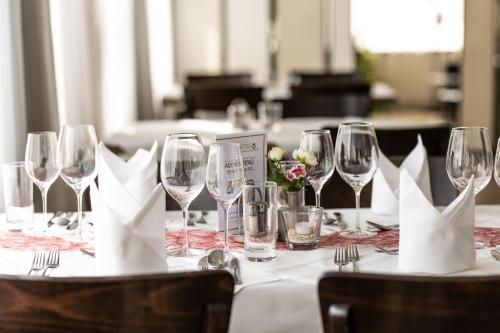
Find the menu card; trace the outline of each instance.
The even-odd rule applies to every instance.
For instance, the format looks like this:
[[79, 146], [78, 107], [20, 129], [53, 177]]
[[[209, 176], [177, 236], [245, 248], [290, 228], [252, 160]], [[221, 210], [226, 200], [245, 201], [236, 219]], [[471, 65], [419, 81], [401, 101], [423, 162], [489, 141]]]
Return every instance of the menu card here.
[[[266, 131], [253, 131], [251, 132], [245, 132], [216, 136], [216, 142], [232, 142], [239, 143], [244, 167], [245, 181], [253, 180], [256, 181], [265, 181], [266, 179], [267, 166], [266, 162], [267, 146], [267, 136]], [[238, 199], [231, 206], [228, 212], [229, 222], [229, 231], [236, 230], [242, 222], [242, 211], [238, 205]], [[221, 231], [225, 230], [224, 210], [218, 203], [218, 220], [217, 231]]]

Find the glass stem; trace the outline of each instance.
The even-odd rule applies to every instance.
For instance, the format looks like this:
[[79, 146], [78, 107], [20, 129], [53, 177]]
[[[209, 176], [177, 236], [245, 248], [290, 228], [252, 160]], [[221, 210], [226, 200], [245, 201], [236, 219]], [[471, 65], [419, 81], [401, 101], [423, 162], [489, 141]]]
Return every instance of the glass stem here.
[[77, 197], [78, 218], [78, 222], [77, 233], [81, 235], [83, 231], [83, 226], [82, 222], [83, 218], [82, 207], [82, 202], [83, 192], [82, 190], [78, 190], [76, 193]]
[[321, 189], [320, 189], [316, 191], [315, 194], [316, 203], [316, 207], [320, 207], [320, 199]]
[[228, 239], [229, 220], [228, 212], [231, 206], [231, 204], [230, 204], [224, 209], [225, 219], [225, 237], [224, 250], [227, 251], [229, 250]]
[[47, 227], [48, 220], [47, 211], [47, 195], [48, 189], [44, 187], [42, 187], [40, 188], [41, 192], [43, 209], [43, 215], [42, 219], [41, 228], [40, 228], [42, 232], [45, 232]]
[[182, 208], [182, 212], [184, 224], [183, 228], [184, 234], [183, 245], [182, 250], [186, 252], [186, 254], [189, 249], [188, 234], [187, 225], [188, 227], [188, 206]]
[[360, 232], [361, 231], [359, 215], [360, 205], [360, 197], [361, 189], [359, 190], [355, 190], [356, 211], [356, 231]]

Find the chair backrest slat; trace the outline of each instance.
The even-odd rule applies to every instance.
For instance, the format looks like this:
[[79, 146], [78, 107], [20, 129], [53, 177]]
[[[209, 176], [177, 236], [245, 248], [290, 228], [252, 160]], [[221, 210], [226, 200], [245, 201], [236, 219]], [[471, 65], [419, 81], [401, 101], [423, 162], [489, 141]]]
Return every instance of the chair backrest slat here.
[[123, 277], [61, 278], [45, 278], [0, 276], [0, 332], [72, 332], [77, 333], [90, 332], [94, 333], [109, 332], [131, 333], [140, 332], [227, 332], [232, 301], [234, 285], [233, 277], [226, 272], [193, 272], [191, 273], [161, 274]]
[[319, 282], [319, 294], [323, 323], [326, 333], [345, 332], [337, 327], [346, 317], [331, 315], [331, 306], [341, 306], [348, 309], [347, 320], [348, 332], [382, 332], [386, 333], [397, 332], [413, 333], [420, 332], [433, 333], [452, 332], [456, 333], [467, 332], [500, 332], [500, 276], [482, 277], [442, 277], [410, 276], [393, 276], [369, 274], [343, 273], [327, 273]]

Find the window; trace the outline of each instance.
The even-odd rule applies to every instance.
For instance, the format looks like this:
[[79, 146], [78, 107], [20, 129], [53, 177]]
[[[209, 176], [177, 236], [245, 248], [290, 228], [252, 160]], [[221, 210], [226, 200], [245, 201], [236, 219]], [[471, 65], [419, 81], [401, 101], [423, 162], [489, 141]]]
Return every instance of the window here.
[[355, 46], [374, 52], [390, 52], [394, 53], [415, 52], [457, 52], [462, 50], [464, 36], [464, 0], [351, 0], [351, 28]]

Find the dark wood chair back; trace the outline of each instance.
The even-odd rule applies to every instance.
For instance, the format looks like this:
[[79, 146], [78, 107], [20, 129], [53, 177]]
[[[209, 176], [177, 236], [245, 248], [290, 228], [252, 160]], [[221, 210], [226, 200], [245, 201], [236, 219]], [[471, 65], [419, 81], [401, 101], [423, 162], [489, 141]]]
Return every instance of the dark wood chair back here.
[[[386, 156], [404, 156], [408, 155], [417, 143], [417, 136], [420, 135], [425, 146], [429, 156], [442, 156], [446, 155], [451, 129], [449, 125], [443, 125], [443, 126], [420, 128], [405, 128], [397, 129], [375, 128], [379, 147]], [[338, 130], [337, 127], [326, 127], [325, 129], [330, 130], [334, 141], [335, 142]]]
[[436, 277], [394, 276], [348, 273], [329, 273], [321, 278], [318, 286], [324, 333], [354, 332], [389, 333], [395, 332], [414, 333], [425, 333], [500, 332], [500, 276], [482, 277]]
[[358, 94], [333, 94], [331, 95], [309, 95], [295, 96], [285, 100], [280, 101], [283, 105], [283, 117], [287, 118], [292, 117], [340, 117], [353, 116], [364, 117], [368, 115], [371, 107], [371, 103], [368, 95]]
[[21, 333], [65, 332], [82, 333], [105, 333], [188, 332], [227, 332], [228, 328], [233, 295], [234, 281], [228, 272], [200, 272], [119, 277], [63, 278], [21, 277], [0, 276], [0, 332]]
[[215, 87], [247, 87], [251, 86], [252, 82], [252, 77], [250, 73], [235, 73], [231, 74], [207, 75], [197, 74], [193, 74], [187, 75], [186, 80], [186, 85], [190, 87], [208, 87], [206, 88]]
[[354, 84], [361, 83], [366, 83], [366, 82], [359, 73], [355, 72], [349, 73], [337, 73], [315, 72], [294, 71], [290, 74], [289, 78], [292, 86], [334, 86]]
[[239, 98], [245, 100], [249, 105], [251, 107], [255, 109], [257, 105], [262, 99], [262, 87], [228, 87], [214, 87], [210, 88], [206, 87], [185, 87], [185, 98], [188, 116], [193, 116], [194, 111], [202, 109], [209, 111], [225, 111], [232, 101]]

